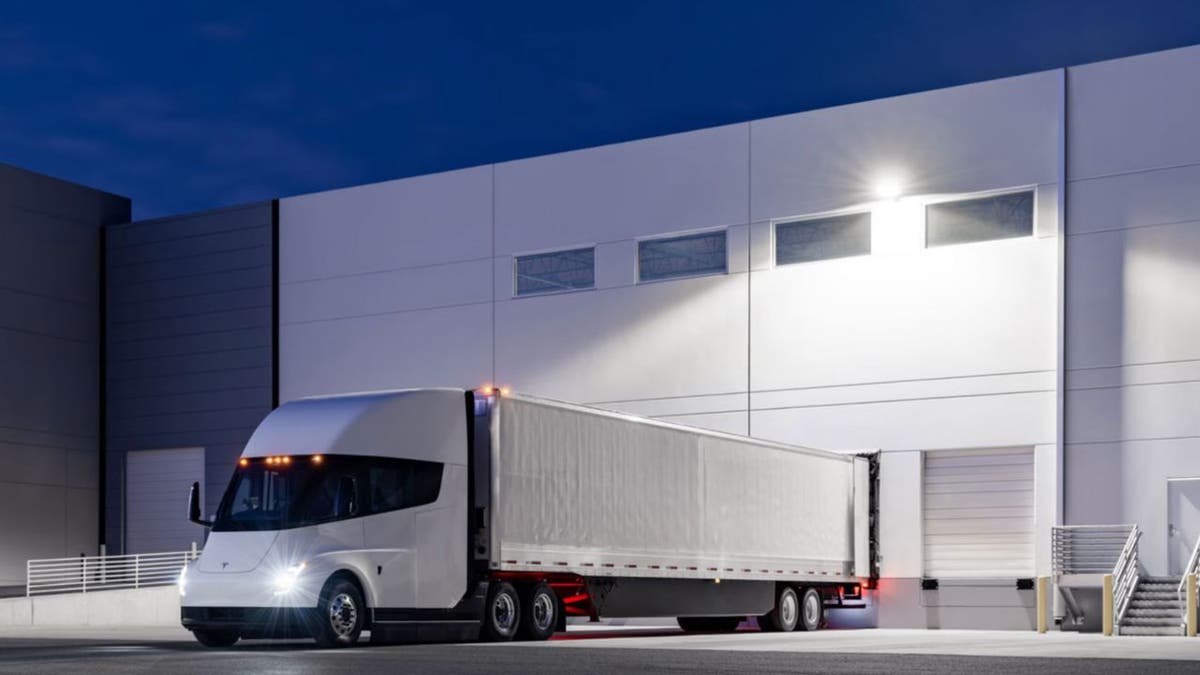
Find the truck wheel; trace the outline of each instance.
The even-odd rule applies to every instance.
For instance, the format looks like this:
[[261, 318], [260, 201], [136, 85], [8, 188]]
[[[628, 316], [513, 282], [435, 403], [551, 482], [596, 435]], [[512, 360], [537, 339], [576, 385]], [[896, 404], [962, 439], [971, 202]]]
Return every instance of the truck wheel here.
[[507, 582], [496, 582], [491, 585], [485, 605], [482, 630], [482, 637], [487, 640], [494, 641], [510, 641], [516, 636], [521, 623], [521, 604], [517, 593], [512, 585]]
[[194, 630], [193, 634], [197, 641], [204, 646], [216, 648], [223, 647], [229, 647], [236, 643], [239, 639], [238, 633], [232, 631], [212, 630]]
[[800, 604], [795, 590], [789, 586], [783, 586], [778, 593], [775, 606], [770, 612], [759, 619], [759, 626], [766, 631], [790, 632], [796, 629], [800, 616]]
[[519, 634], [522, 639], [542, 641], [551, 637], [555, 631], [558, 621], [560, 611], [558, 598], [554, 591], [545, 583], [539, 582], [523, 593], [521, 607], [523, 612], [519, 626]]
[[350, 646], [357, 642], [364, 627], [366, 610], [362, 595], [357, 586], [345, 579], [337, 579], [327, 586], [318, 605], [317, 629], [314, 637], [319, 646], [329, 648]]
[[744, 618], [735, 616], [733, 617], [678, 617], [677, 621], [680, 627], [686, 632], [734, 632]]
[[820, 628], [823, 617], [823, 608], [824, 603], [821, 594], [814, 588], [809, 587], [804, 589], [801, 597], [798, 628], [804, 631], [814, 631]]

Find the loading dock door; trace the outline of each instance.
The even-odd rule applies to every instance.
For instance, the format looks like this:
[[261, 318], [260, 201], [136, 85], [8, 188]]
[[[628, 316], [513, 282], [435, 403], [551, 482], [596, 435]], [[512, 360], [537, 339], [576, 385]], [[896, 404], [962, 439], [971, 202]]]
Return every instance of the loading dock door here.
[[1032, 447], [998, 449], [926, 452], [924, 458], [923, 499], [925, 576], [935, 578], [1017, 578], [1034, 576], [1034, 456]]
[[125, 512], [125, 554], [182, 551], [190, 549], [192, 542], [203, 545], [204, 530], [187, 520], [187, 502], [191, 483], [197, 480], [200, 484], [201, 506], [204, 514], [204, 448], [179, 448], [174, 449], [130, 451], [126, 453]]

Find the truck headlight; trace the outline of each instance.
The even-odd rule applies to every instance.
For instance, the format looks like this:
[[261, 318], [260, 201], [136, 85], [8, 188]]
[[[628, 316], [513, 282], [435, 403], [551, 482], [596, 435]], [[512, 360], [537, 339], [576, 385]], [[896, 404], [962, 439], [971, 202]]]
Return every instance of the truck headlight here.
[[276, 574], [273, 585], [275, 594], [280, 595], [287, 594], [293, 591], [300, 575], [306, 567], [306, 563], [302, 562], [297, 565], [290, 566]]
[[180, 596], [185, 598], [186, 594], [187, 577], [188, 565], [185, 564], [181, 570], [180, 574], [177, 580], [177, 584]]

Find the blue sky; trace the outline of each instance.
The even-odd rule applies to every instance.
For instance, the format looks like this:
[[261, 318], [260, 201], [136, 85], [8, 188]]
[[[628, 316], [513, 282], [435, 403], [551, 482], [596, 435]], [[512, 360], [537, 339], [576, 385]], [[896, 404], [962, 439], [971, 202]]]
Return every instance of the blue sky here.
[[1200, 43], [1200, 2], [1193, 0], [1011, 0], [676, 1], [532, 2], [403, 1], [283, 2], [27, 2], [0, 0], [0, 160], [132, 197], [138, 219], [572, 149]]

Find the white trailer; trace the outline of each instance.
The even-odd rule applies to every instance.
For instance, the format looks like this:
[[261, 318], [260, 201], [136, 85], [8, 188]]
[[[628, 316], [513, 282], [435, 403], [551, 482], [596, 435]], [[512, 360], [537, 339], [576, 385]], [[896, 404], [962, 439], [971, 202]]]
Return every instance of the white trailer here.
[[817, 629], [827, 606], [863, 607], [864, 591], [876, 579], [874, 522], [876, 467], [873, 457], [825, 452], [671, 424], [587, 407], [487, 390], [423, 389], [303, 399], [287, 403], [269, 415], [251, 437], [213, 522], [201, 519], [194, 486], [189, 518], [212, 528], [201, 557], [180, 575], [182, 622], [204, 645], [230, 645], [241, 637], [312, 636], [325, 646], [352, 645], [366, 628], [373, 638], [545, 639], [565, 626], [566, 616], [609, 617], [675, 616], [684, 630], [730, 631], [750, 615], [766, 630]]

